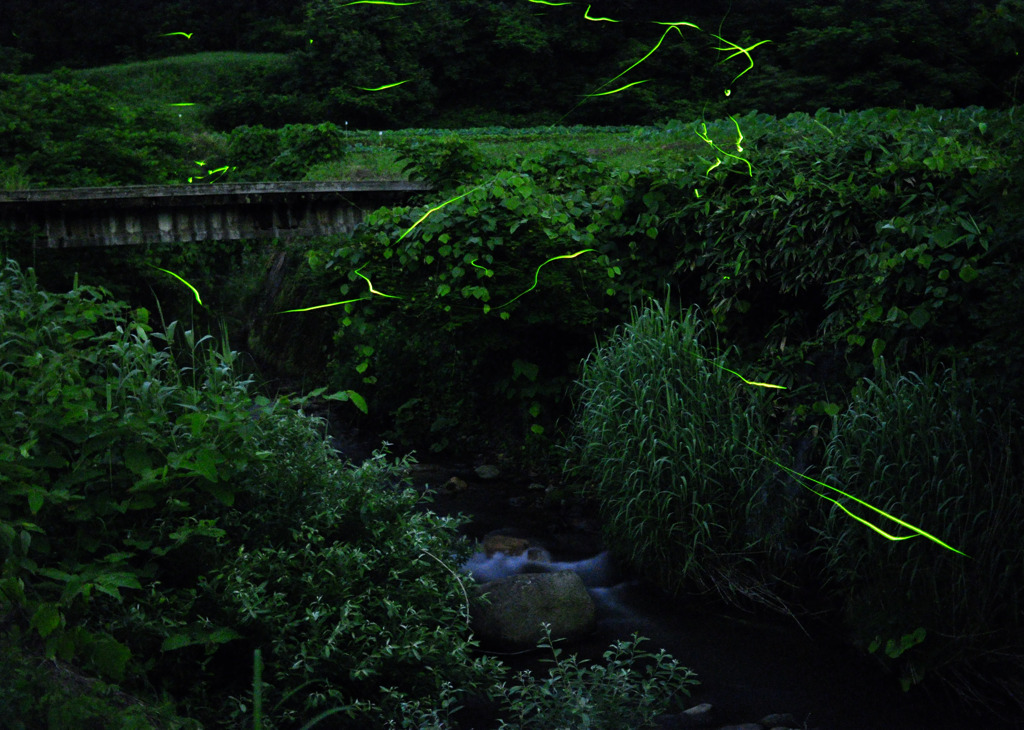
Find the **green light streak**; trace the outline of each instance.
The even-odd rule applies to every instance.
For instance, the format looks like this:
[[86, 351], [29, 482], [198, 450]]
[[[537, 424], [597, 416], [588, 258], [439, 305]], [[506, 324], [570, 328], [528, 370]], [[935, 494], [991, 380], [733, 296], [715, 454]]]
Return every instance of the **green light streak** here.
[[649, 79], [632, 82], [612, 91], [588, 94], [583, 96], [590, 97], [604, 96], [617, 93], [636, 85], [646, 83], [651, 80]]
[[362, 297], [354, 299], [346, 300], [331, 303], [312, 306], [310, 307], [284, 310], [274, 313], [277, 314], [305, 312], [347, 304], [370, 299], [372, 297]]
[[[702, 132], [696, 132], [698, 137], [709, 144], [712, 148], [721, 154], [740, 161], [747, 165], [748, 171], [748, 175], [752, 176], [752, 166], [750, 162], [744, 158], [721, 149], [708, 135], [706, 123], [702, 123]], [[743, 138], [742, 133], [738, 124], [734, 117], [730, 116], [737, 130], [738, 138], [736, 143], [737, 151], [743, 151], [740, 143]], [[717, 158], [715, 163], [706, 170], [705, 176], [722, 163], [721, 159]]]
[[677, 24], [670, 24], [670, 27], [666, 28], [662, 35], [652, 49], [640, 59], [628, 67], [623, 71], [603, 84], [602, 87], [612, 83], [646, 60], [649, 57], [658, 49], [670, 31], [675, 30], [682, 38], [682, 33]]
[[753, 60], [749, 52], [760, 45], [772, 42], [769, 40], [763, 40], [746, 48], [742, 48], [736, 44], [726, 40], [720, 36], [712, 33], [711, 35], [727, 45], [726, 47], [715, 47], [715, 50], [724, 51], [735, 50], [735, 52], [723, 59], [723, 62], [739, 55], [745, 55], [750, 65], [734, 78], [731, 83], [735, 83], [735, 81], [754, 67]]
[[537, 4], [541, 4], [551, 6], [558, 6], [571, 5], [571, 2], [550, 2], [546, 0], [527, 0], [530, 2]]
[[912, 538], [919, 535], [949, 550], [965, 557], [969, 557], [967, 554], [947, 544], [937, 537], [886, 512], [844, 491], [789, 468], [759, 452], [746, 444], [741, 444], [746, 448], [787, 472], [801, 479], [809, 481], [833, 491], [845, 497], [895, 523], [915, 533], [914, 535], [896, 536], [885, 531], [876, 525], [854, 514], [837, 500], [823, 494], [805, 484], [800, 485], [820, 497], [835, 504], [845, 513], [887, 539], [894, 541], [900, 541]]
[[370, 293], [387, 298], [403, 298], [395, 295], [388, 295], [374, 289], [371, 280], [360, 272], [367, 265], [365, 264], [354, 272], [356, 275], [364, 279], [368, 284]]
[[584, 18], [591, 21], [596, 21], [611, 22], [616, 23], [621, 21], [608, 18], [598, 17], [592, 17], [588, 14], [592, 6], [588, 5], [584, 15]]
[[179, 275], [171, 271], [149, 264], [153, 268], [170, 275], [177, 279], [190, 289], [194, 295], [197, 302], [202, 306], [204, 306], [201, 300], [199, 292], [192, 285]]
[[493, 277], [494, 271], [480, 265], [476, 264], [477, 259], [474, 259], [469, 263], [473, 266], [484, 271], [487, 277]]
[[699, 27], [692, 23], [686, 22], [666, 22], [652, 21], [652, 23], [660, 25], [671, 26], [684, 26], [693, 28], [697, 30], [701, 30]]
[[176, 36], [183, 36], [187, 39], [191, 39], [193, 33], [177, 32], [173, 32], [169, 33], [161, 34], [160, 38], [161, 37]]
[[533, 284], [530, 288], [515, 297], [504, 304], [494, 309], [500, 309], [510, 304], [536, 288], [539, 282], [539, 274], [542, 267], [554, 261], [562, 259], [571, 259], [579, 256], [585, 253], [595, 251], [595, 249], [585, 249], [572, 254], [563, 255], [552, 257], [537, 267]]
[[171, 103], [168, 105], [172, 106], [176, 106], [180, 107], [187, 106], [192, 106], [197, 105], [194, 103]]
[[395, 241], [396, 244], [403, 240], [404, 238], [430, 215], [438, 210], [468, 195], [483, 186], [482, 185], [476, 187], [437, 206], [430, 209], [425, 213], [408, 229]]
[[396, 87], [409, 82], [412, 79], [408, 79], [403, 81], [393, 83], [374, 88], [366, 87], [355, 87], [361, 90], [369, 92], [376, 92]]
[[774, 384], [749, 380], [737, 372], [725, 367], [714, 361], [694, 354], [694, 356], [711, 364], [719, 368], [724, 371], [736, 376], [746, 384], [753, 386], [771, 389], [778, 389], [783, 390], [788, 389], [784, 386]]

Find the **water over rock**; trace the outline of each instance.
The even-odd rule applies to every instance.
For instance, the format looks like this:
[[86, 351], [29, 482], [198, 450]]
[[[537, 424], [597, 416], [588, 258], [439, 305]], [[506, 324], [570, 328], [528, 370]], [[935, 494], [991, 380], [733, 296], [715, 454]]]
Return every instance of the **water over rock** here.
[[522, 650], [535, 648], [544, 635], [542, 624], [549, 624], [552, 638], [577, 638], [591, 631], [595, 624], [596, 613], [595, 606], [580, 576], [568, 570], [550, 573], [531, 573], [509, 576], [475, 587], [471, 599], [472, 629], [483, 644], [506, 650]]

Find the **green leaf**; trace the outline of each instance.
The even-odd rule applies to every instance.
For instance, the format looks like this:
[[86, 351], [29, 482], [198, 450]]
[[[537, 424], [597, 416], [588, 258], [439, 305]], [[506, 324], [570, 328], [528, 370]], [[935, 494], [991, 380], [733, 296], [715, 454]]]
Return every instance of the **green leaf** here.
[[146, 445], [142, 443], [133, 443], [126, 446], [124, 457], [126, 467], [134, 474], [141, 475], [152, 468], [152, 462]]
[[918, 307], [911, 313], [909, 318], [911, 322], [915, 327], [920, 328], [924, 327], [930, 320], [931, 316], [927, 309], [922, 307]]
[[93, 581], [97, 590], [114, 598], [120, 601], [122, 597], [118, 589], [123, 588], [141, 589], [141, 586], [136, 575], [129, 572], [112, 572], [99, 574]]
[[959, 271], [959, 277], [965, 282], [970, 282], [977, 278], [980, 274], [975, 269], [968, 264], [964, 264]]
[[38, 487], [30, 487], [27, 496], [30, 511], [34, 516], [41, 509], [44, 503], [47, 492], [45, 490]]
[[202, 644], [221, 644], [241, 638], [241, 634], [231, 628], [221, 627], [208, 632], [180, 633], [169, 636], [161, 643], [161, 651], [173, 651], [190, 646]]
[[347, 393], [356, 407], [364, 414], [368, 414], [368, 407], [365, 399], [354, 390], [348, 390]]
[[124, 645], [112, 638], [105, 637], [96, 641], [92, 648], [91, 658], [94, 665], [102, 674], [117, 681], [124, 680], [126, 666], [131, 657], [131, 651]]
[[230, 628], [223, 627], [212, 630], [206, 637], [205, 641], [209, 643], [218, 644], [226, 643], [230, 641], [242, 638], [241, 634]]
[[165, 638], [161, 645], [161, 651], [172, 651], [192, 645], [196, 643], [193, 637], [186, 634], [176, 634]]
[[36, 629], [40, 637], [45, 638], [51, 634], [61, 623], [62, 617], [60, 612], [56, 605], [51, 603], [41, 603], [33, 614], [32, 618], [30, 622], [30, 627]]
[[529, 362], [519, 359], [515, 359], [512, 364], [513, 370], [513, 378], [523, 376], [531, 382], [535, 382], [539, 372], [539, 366], [534, 363]]

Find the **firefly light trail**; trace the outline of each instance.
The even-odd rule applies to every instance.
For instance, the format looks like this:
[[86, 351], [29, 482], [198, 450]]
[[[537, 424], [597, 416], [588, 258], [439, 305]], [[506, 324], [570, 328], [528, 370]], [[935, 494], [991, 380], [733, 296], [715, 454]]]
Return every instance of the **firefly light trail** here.
[[916, 534], [910, 535], [898, 536], [890, 534], [872, 523], [854, 514], [846, 507], [837, 500], [830, 497], [805, 484], [800, 485], [820, 497], [838, 506], [842, 511], [855, 520], [863, 524], [882, 536], [892, 541], [900, 541], [912, 538], [919, 535], [957, 554], [968, 557], [965, 553], [947, 544], [937, 537], [886, 512], [844, 491], [789, 468], [761, 453], [746, 444], [741, 444], [746, 448], [787, 472], [801, 479], [806, 480], [839, 494], [899, 525]]
[[608, 22], [617, 23], [621, 21], [608, 18], [600, 17], [592, 17], [588, 14], [592, 6], [588, 5], [586, 11], [585, 9], [584, 18], [587, 20], [598, 22]]
[[547, 264], [557, 260], [575, 258], [585, 253], [595, 251], [595, 249], [585, 249], [572, 254], [562, 255], [553, 257], [538, 266], [536, 270], [533, 285], [528, 289], [507, 302], [497, 307], [499, 309], [505, 307], [536, 288], [539, 282], [539, 277], [540, 269]]
[[379, 87], [372, 88], [368, 87], [355, 87], [361, 90], [371, 92], [377, 92], [396, 87], [409, 82], [412, 79], [408, 79], [402, 81], [383, 85]]
[[150, 264], [151, 267], [167, 274], [177, 279], [190, 289], [194, 295], [197, 302], [202, 306], [204, 306], [201, 300], [200, 295], [196, 288], [184, 279], [184, 278], [173, 272]]
[[[724, 51], [735, 50], [735, 52], [723, 59], [723, 62], [728, 60], [738, 55], [744, 55], [747, 59], [749, 63], [748, 67], [735, 77], [734, 77], [730, 83], [734, 83], [742, 76], [754, 68], [754, 63], [749, 51], [763, 44], [771, 42], [770, 40], [762, 40], [746, 48], [744, 48], [715, 34], [710, 34], [715, 38], [726, 44], [726, 47], [716, 47], [715, 50]], [[729, 95], [729, 90], [727, 90], [725, 95]]]
[[[730, 153], [723, 150], [713, 141], [709, 137], [706, 123], [702, 123], [702, 132], [696, 132], [697, 136], [707, 143], [718, 152], [727, 157], [739, 160], [748, 166], [748, 174], [752, 176], [752, 166], [750, 162], [744, 158]], [[741, 144], [743, 136], [738, 123], [735, 118], [730, 116], [729, 118], [735, 125], [737, 132], [737, 138], [736, 145], [737, 151], [743, 151]], [[722, 163], [722, 159], [716, 159], [716, 162], [706, 170], [705, 175]]]

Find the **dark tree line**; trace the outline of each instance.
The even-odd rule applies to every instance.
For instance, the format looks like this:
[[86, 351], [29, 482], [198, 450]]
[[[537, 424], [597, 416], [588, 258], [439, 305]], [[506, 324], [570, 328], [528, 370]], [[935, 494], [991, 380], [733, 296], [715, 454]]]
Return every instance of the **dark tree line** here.
[[[1015, 103], [1024, 71], [1024, 0], [735, 0], [727, 4], [706, 0], [681, 4], [664, 0], [607, 0], [586, 5], [549, 6], [524, 0], [427, 0], [414, 6], [351, 5], [335, 0], [283, 3], [266, 0], [169, 0], [142, 5], [136, 0], [102, 0], [91, 4], [59, 0], [7, 0], [0, 21], [0, 71], [36, 72], [63, 66], [82, 67], [206, 50], [278, 51], [292, 54], [291, 71], [273, 78], [253, 78], [211, 113], [216, 127], [329, 120], [369, 127], [573, 123], [638, 123], [673, 117], [728, 114], [753, 108], [776, 114], [827, 107], [849, 109], [877, 106], [1005, 106]], [[659, 49], [626, 75], [611, 81], [660, 42]], [[737, 77], [749, 64], [741, 50], [762, 42], [750, 51], [755, 67]], [[635, 81], [643, 82], [617, 94], [593, 96]], [[656, 22], [689, 22], [675, 31]], [[192, 38], [163, 34], [188, 31]], [[381, 92], [366, 90], [400, 83]]]

